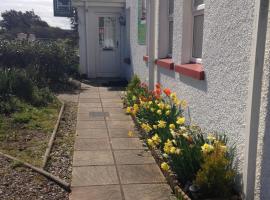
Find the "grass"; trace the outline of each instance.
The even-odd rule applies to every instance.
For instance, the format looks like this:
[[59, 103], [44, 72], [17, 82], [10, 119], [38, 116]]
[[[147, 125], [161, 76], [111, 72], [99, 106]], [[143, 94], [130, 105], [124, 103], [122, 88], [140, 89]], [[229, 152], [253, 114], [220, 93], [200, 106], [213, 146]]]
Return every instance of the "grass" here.
[[61, 105], [58, 101], [54, 101], [54, 102], [45, 107], [39, 107], [37, 108], [25, 103], [22, 103], [20, 111], [18, 111], [7, 116], [3, 115], [0, 115], [0, 151], [8, 154], [30, 163], [36, 166], [42, 166], [42, 157], [44, 154], [50, 137], [55, 125]]

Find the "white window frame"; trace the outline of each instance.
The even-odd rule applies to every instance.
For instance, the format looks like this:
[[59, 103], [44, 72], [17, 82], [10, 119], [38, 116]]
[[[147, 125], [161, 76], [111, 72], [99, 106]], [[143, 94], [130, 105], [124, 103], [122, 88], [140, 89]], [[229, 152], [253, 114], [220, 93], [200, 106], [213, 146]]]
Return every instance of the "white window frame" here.
[[198, 63], [202, 63], [202, 58], [197, 58], [193, 57], [193, 46], [194, 30], [193, 32], [194, 26], [194, 18], [197, 16], [204, 15], [205, 4], [201, 4], [196, 7], [194, 6], [195, 4], [195, 0], [192, 0], [192, 42], [190, 50], [191, 50], [191, 62]]
[[[175, 1], [173, 0], [172, 3], [173, 1], [173, 9], [171, 14], [170, 11], [170, 3], [171, 1], [169, 0], [167, 0], [167, 4], [168, 20], [168, 57], [171, 58], [172, 58], [173, 48], [173, 34], [174, 33], [170, 34], [170, 22], [171, 24], [172, 22], [173, 26], [171, 31], [173, 32], [174, 30], [174, 10], [175, 4], [174, 6]], [[170, 44], [170, 39], [172, 42], [171, 47]], [[172, 38], [169, 37], [172, 35]]]

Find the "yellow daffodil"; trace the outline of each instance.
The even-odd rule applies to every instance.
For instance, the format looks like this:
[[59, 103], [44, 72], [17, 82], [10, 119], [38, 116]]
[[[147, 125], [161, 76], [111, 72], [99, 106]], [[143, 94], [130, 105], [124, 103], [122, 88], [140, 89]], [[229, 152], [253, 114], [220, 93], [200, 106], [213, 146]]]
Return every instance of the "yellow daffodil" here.
[[161, 142], [161, 141], [160, 137], [156, 134], [152, 137], [152, 139], [155, 145], [159, 145]]
[[127, 107], [126, 109], [126, 113], [129, 114], [130, 114], [132, 110], [131, 107]]
[[162, 114], [162, 111], [161, 110], [157, 110], [157, 114], [160, 115]]
[[227, 152], [228, 150], [227, 146], [225, 145], [220, 145], [220, 148], [222, 152]]
[[147, 144], [151, 147], [155, 147], [155, 145], [152, 139], [147, 139]]
[[129, 131], [128, 134], [129, 138], [130, 137], [134, 136], [134, 132], [133, 131]]
[[161, 165], [161, 169], [164, 171], [169, 171], [170, 167], [169, 166], [166, 162], [163, 162]]
[[165, 141], [164, 148], [163, 149], [165, 153], [169, 154], [170, 152], [170, 150], [173, 146], [172, 141], [168, 139], [166, 143]]
[[181, 106], [182, 108], [186, 108], [187, 106], [187, 101], [186, 100], [182, 100], [181, 102]]
[[166, 126], [166, 122], [162, 120], [159, 120], [158, 123], [158, 127], [161, 128], [165, 128]]
[[175, 154], [180, 155], [182, 153], [181, 150], [182, 149], [177, 148], [175, 152]]
[[171, 93], [170, 95], [171, 99], [175, 99], [177, 97], [176, 94], [177, 93]]
[[157, 125], [153, 125], [153, 129], [157, 130], [156, 129], [159, 127]]
[[154, 103], [151, 101], [149, 101], [148, 104], [151, 105]]
[[176, 146], [175, 148], [174, 146], [170, 148], [170, 152], [171, 154], [175, 154], [176, 152]]
[[165, 153], [161, 155], [165, 158], [168, 158], [169, 157], [168, 154]]
[[172, 107], [168, 104], [165, 106], [167, 110], [170, 110], [171, 108]]
[[170, 124], [169, 127], [170, 129], [174, 130], [176, 128], [174, 124]]
[[205, 143], [202, 147], [201, 145], [201, 149], [203, 153], [209, 153], [213, 151], [214, 150], [214, 146], [213, 146], [209, 144]]
[[150, 125], [148, 124], [143, 123], [141, 126], [143, 130], [147, 133], [149, 133], [152, 129]]
[[180, 125], [183, 125], [185, 122], [185, 117], [178, 117], [176, 123]]
[[171, 112], [172, 111], [168, 110], [165, 112], [166, 116], [169, 116]]
[[165, 106], [163, 102], [162, 102], [158, 104], [158, 107], [162, 110], [163, 110]]
[[215, 137], [211, 134], [210, 133], [207, 137], [207, 139], [211, 142], [216, 141], [216, 137]]
[[153, 108], [150, 109], [152, 113], [153, 112], [156, 110]]

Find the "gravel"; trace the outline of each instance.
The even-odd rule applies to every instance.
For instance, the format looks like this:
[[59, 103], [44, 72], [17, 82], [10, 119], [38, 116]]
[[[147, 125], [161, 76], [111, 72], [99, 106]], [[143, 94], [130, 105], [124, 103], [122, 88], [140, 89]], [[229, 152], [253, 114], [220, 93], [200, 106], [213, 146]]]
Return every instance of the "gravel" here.
[[[41, 199], [48, 200], [69, 200], [69, 193], [63, 189], [55, 183], [47, 179], [35, 172], [30, 169], [24, 167], [19, 164], [0, 156], [0, 200], [37, 200]], [[65, 108], [56, 137], [52, 151], [48, 162], [46, 168], [47, 171], [59, 177], [67, 182], [71, 182], [72, 162], [73, 150], [75, 133], [77, 105], [75, 103], [67, 102]]]

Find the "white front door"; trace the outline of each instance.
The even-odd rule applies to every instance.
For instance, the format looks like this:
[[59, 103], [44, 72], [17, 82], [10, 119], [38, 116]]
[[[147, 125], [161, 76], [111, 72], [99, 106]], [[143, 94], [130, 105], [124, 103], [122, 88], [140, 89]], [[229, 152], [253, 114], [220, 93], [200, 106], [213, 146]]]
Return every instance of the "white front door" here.
[[119, 15], [115, 14], [98, 14], [97, 17], [97, 36], [96, 59], [96, 76], [99, 77], [119, 77], [120, 75], [120, 26], [118, 21]]

